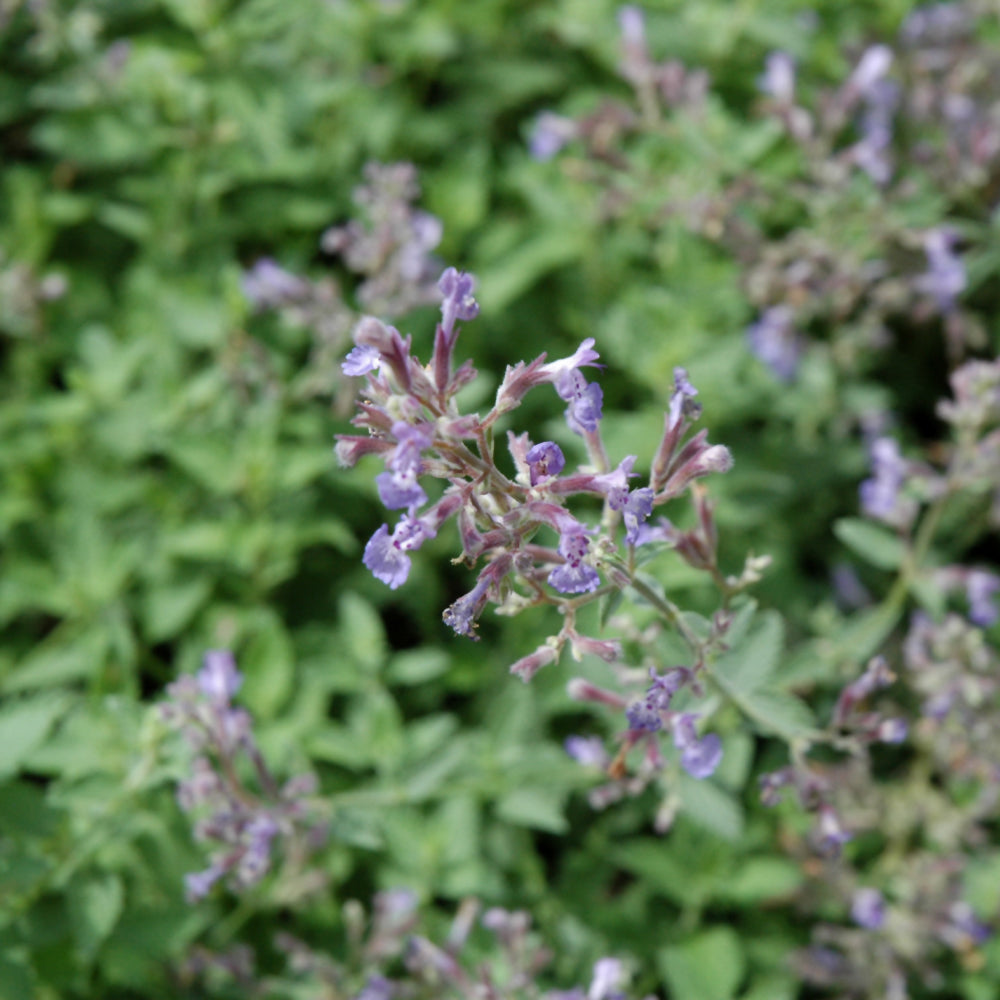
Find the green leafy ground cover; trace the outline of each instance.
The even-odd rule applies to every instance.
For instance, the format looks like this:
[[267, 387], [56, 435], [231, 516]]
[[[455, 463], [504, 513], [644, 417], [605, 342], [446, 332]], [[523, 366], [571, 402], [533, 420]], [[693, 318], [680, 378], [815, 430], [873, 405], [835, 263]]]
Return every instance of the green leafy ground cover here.
[[[418, 895], [430, 937], [440, 940], [463, 898], [529, 912], [554, 953], [544, 986], [586, 981], [597, 957], [624, 958], [636, 993], [700, 1000], [883, 995], [884, 982], [803, 986], [802, 954], [819, 924], [852, 926], [842, 890], [823, 892], [832, 875], [803, 849], [811, 819], [794, 801], [763, 807], [756, 779], [779, 767], [876, 651], [899, 656], [911, 611], [966, 610], [929, 570], [996, 563], [992, 468], [944, 509], [928, 544], [859, 514], [858, 485], [871, 474], [862, 423], [869, 412], [890, 412], [908, 455], [940, 460], [948, 431], [934, 410], [960, 360], [997, 356], [997, 160], [974, 179], [943, 181], [904, 152], [938, 135], [914, 123], [890, 189], [857, 172], [824, 186], [766, 108], [757, 82], [769, 52], [787, 50], [798, 60], [804, 106], [845, 80], [868, 44], [894, 41], [913, 4], [659, 2], [646, 10], [649, 49], [707, 72], [712, 84], [701, 104], [671, 109], [659, 124], [574, 142], [544, 163], [528, 153], [536, 115], [550, 109], [580, 121], [610, 100], [629, 103], [615, 4], [591, 0], [372, 2], [240, 0], [0, 1], [0, 955], [0, 998], [290, 995], [357, 997], [361, 981], [332, 986], [307, 965], [288, 973], [274, 934], [283, 930], [339, 961], [350, 952], [345, 901], [404, 886]], [[383, 520], [371, 463], [337, 469], [332, 437], [347, 430], [356, 386], [339, 374], [350, 337], [286, 309], [254, 309], [244, 275], [263, 256], [325, 287], [329, 312], [357, 318], [362, 274], [319, 246], [322, 232], [360, 213], [352, 197], [368, 162], [415, 164], [422, 208], [441, 220], [440, 260], [477, 275], [481, 317], [461, 331], [460, 352], [483, 372], [467, 409], [487, 408], [506, 366], [541, 352], [560, 358], [593, 336], [602, 354], [607, 448], [615, 455], [655, 452], [676, 365], [689, 369], [713, 437], [734, 454], [734, 470], [712, 483], [724, 571], [737, 574], [747, 552], [771, 555], [744, 642], [715, 665], [734, 706], [718, 710], [725, 760], [710, 782], [681, 779], [682, 808], [670, 832], [657, 835], [652, 792], [594, 812], [586, 795], [599, 779], [564, 753], [564, 737], [581, 732], [612, 738], [623, 724], [568, 697], [568, 677], [604, 678], [600, 661], [548, 666], [527, 686], [507, 671], [556, 627], [545, 608], [511, 619], [484, 615], [476, 645], [450, 632], [440, 612], [472, 586], [451, 527], [418, 553], [407, 585], [390, 591], [361, 565], [365, 542]], [[191, 757], [155, 711], [167, 685], [219, 647], [234, 650], [262, 753], [279, 778], [315, 773], [329, 833], [310, 870], [293, 858], [243, 895], [220, 887], [192, 906], [182, 878], [206, 862], [174, 795]], [[963, 859], [961, 894], [985, 923], [997, 918], [995, 818], [985, 806], [971, 831], [948, 823], [988, 796], [993, 779], [976, 772], [922, 800], [919, 825], [875, 823], [845, 849], [858, 872], [878, 874], [899, 906], [919, 912], [932, 858]], [[748, 350], [744, 329], [774, 302], [785, 257], [809, 259], [811, 237], [848, 277], [876, 258], [894, 263], [884, 288], [838, 312], [837, 289], [796, 304], [808, 342], [796, 380], [784, 384]], [[947, 222], [959, 235], [968, 276], [958, 333], [891, 276], [923, 272], [921, 233]], [[912, 996], [992, 997], [1000, 980], [996, 942], [968, 939], [934, 957], [935, 974], [911, 979]], [[930, 778], [934, 753], [912, 742], [876, 756], [877, 815], [902, 815]], [[223, 952], [243, 944], [257, 953], [256, 983], [195, 973], [194, 948]], [[683, 608], [710, 615], [713, 598], [702, 577], [677, 560], [659, 571], [659, 585]], [[557, 408], [529, 401], [524, 420], [584, 461]], [[427, 357], [438, 310], [427, 302], [393, 319]], [[835, 599], [831, 574], [852, 565], [871, 597], [856, 608]], [[988, 49], [997, 39], [996, 11], [985, 8], [973, 34]], [[995, 690], [981, 693], [987, 738], [995, 741]], [[919, 688], [893, 696], [917, 719]], [[473, 958], [489, 951], [488, 937], [472, 935]]]

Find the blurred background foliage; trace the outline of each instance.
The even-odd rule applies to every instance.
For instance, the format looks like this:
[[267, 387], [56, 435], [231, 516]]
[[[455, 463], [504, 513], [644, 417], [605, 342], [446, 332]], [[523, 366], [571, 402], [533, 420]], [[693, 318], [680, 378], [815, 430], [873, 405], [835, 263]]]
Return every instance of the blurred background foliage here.
[[[301, 391], [315, 362], [310, 331], [275, 312], [257, 313], [242, 290], [242, 274], [264, 255], [296, 274], [333, 278], [350, 305], [358, 279], [318, 245], [323, 229], [346, 220], [367, 161], [415, 163], [425, 208], [444, 223], [440, 259], [478, 275], [482, 316], [463, 331], [459, 349], [482, 369], [487, 395], [506, 365], [546, 350], [556, 358], [593, 335], [604, 357], [609, 450], [645, 454], [655, 446], [674, 365], [689, 367], [713, 438], [732, 448], [737, 467], [717, 488], [724, 555], [736, 569], [749, 549], [775, 558], [759, 597], [787, 617], [790, 641], [843, 621], [829, 594], [830, 567], [849, 553], [830, 531], [832, 519], [854, 514], [867, 460], [849, 413], [896, 404], [899, 385], [886, 378], [843, 379], [819, 361], [784, 387], [747, 352], [742, 331], [753, 317], [734, 258], [676, 218], [653, 226], [658, 190], [642, 191], [622, 219], [609, 219], [592, 178], [572, 158], [533, 162], [526, 141], [539, 110], [586, 114], [609, 96], [625, 99], [614, 3], [598, 0], [66, 0], [0, 1], [0, 590], [0, 997], [187, 996], [169, 969], [196, 939], [220, 948], [239, 937], [267, 949], [275, 925], [327, 944], [341, 932], [338, 901], [403, 884], [446, 912], [465, 894], [531, 910], [556, 947], [555, 972], [572, 976], [609, 950], [632, 957], [643, 985], [685, 1000], [793, 997], [798, 989], [783, 957], [804, 936], [789, 902], [803, 875], [775, 846], [797, 817], [762, 812], [749, 778], [771, 751], [732, 731], [718, 800], [708, 798], [665, 839], [654, 839], [646, 800], [594, 815], [581, 793], [591, 780], [561, 752], [562, 737], [600, 725], [565, 696], [562, 668], [549, 668], [528, 689], [505, 672], [552, 627], [535, 611], [512, 627], [485, 620], [478, 646], [448, 633], [439, 611], [469, 586], [447, 533], [419, 553], [409, 585], [391, 593], [360, 567], [361, 545], [381, 521], [370, 465], [346, 472], [333, 465], [332, 434], [346, 429], [350, 386], [322, 395]], [[311, 765], [333, 805], [326, 900], [301, 908], [267, 884], [237, 905], [221, 895], [195, 909], [184, 904], [181, 877], [201, 862], [169, 789], [184, 762], [162, 754], [163, 735], [147, 706], [211, 647], [232, 648], [247, 679], [241, 698], [256, 718], [262, 747], [281, 775]], [[784, 170], [772, 128], [755, 114], [763, 59], [776, 47], [793, 52], [816, 81], [841, 81], [864, 44], [893, 36], [910, 2], [665, 0], [647, 5], [650, 49], [708, 71], [713, 87], [701, 119], [677, 121], [672, 143], [637, 146], [633, 157], [680, 199], [716, 194], [745, 170]], [[906, 398], [922, 397], [928, 436], [942, 372], [927, 364], [906, 373]], [[427, 356], [436, 310], [422, 307], [399, 321]], [[566, 437], [555, 409], [524, 412], [536, 436]], [[663, 582], [696, 608], [699, 582], [680, 572]]]

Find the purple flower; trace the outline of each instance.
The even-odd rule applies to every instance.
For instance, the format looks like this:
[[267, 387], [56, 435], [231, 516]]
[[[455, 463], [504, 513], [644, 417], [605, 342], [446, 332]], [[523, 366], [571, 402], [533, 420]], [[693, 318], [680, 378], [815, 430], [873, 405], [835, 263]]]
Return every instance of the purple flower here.
[[362, 376], [378, 368], [381, 362], [381, 356], [378, 350], [370, 345], [360, 345], [353, 348], [346, 357], [341, 366], [344, 373], [349, 376]]
[[224, 874], [224, 870], [215, 865], [213, 865], [203, 871], [195, 873], [184, 874], [185, 894], [188, 902], [193, 903], [203, 899], [209, 892], [214, 885]]
[[851, 911], [852, 919], [860, 926], [869, 930], [876, 930], [882, 927], [886, 915], [884, 898], [878, 890], [871, 888], [861, 888], [855, 892], [852, 902]]
[[406, 508], [415, 508], [426, 502], [427, 495], [417, 481], [415, 475], [409, 472], [400, 472], [386, 471], [376, 476], [376, 483], [380, 499], [385, 507], [390, 510]]
[[698, 405], [693, 402], [693, 397], [698, 396], [698, 391], [691, 383], [688, 378], [687, 371], [681, 367], [675, 367], [674, 372], [674, 390], [670, 400], [666, 421], [668, 430], [676, 428], [681, 419], [682, 415], [695, 415], [699, 409]]
[[465, 322], [475, 319], [479, 312], [479, 306], [473, 296], [476, 281], [471, 274], [457, 271], [454, 267], [449, 267], [443, 273], [438, 283], [438, 288], [443, 297], [441, 308], [442, 316], [441, 324], [446, 334], [451, 334], [456, 320]]
[[653, 509], [654, 491], [648, 487], [642, 487], [631, 492], [622, 508], [623, 518], [626, 529], [626, 540], [629, 545], [636, 545], [639, 541], [639, 533], [641, 524], [648, 518]]
[[395, 986], [392, 981], [378, 974], [374, 974], [369, 977], [360, 993], [356, 994], [353, 1000], [392, 1000], [396, 992]]
[[701, 780], [713, 774], [722, 758], [722, 748], [721, 741], [717, 734], [709, 734], [698, 740], [694, 724], [696, 716], [691, 713], [684, 713], [674, 719], [673, 728], [674, 745], [681, 751], [681, 764], [692, 777]]
[[606, 768], [610, 761], [602, 740], [597, 737], [586, 737], [574, 735], [566, 738], [564, 742], [564, 748], [569, 756], [582, 765], [602, 769]]
[[509, 554], [501, 554], [482, 570], [472, 591], [460, 598], [445, 610], [442, 615], [444, 622], [460, 634], [474, 639], [478, 638], [475, 634], [476, 621], [486, 604], [491, 586], [497, 587], [511, 568], [513, 560]]
[[527, 452], [525, 459], [529, 468], [531, 485], [535, 486], [540, 480], [558, 475], [563, 469], [565, 465], [565, 458], [562, 451], [556, 443], [547, 441], [535, 445]]
[[261, 258], [243, 275], [242, 284], [244, 294], [257, 310], [279, 307], [297, 301], [309, 292], [309, 284], [305, 280], [283, 269], [272, 258]]
[[879, 437], [871, 444], [870, 453], [873, 476], [860, 484], [860, 497], [863, 511], [869, 516], [893, 523], [898, 522], [905, 512], [901, 506], [899, 492], [906, 478], [907, 464], [901, 455], [898, 444], [893, 438]]
[[367, 543], [363, 557], [363, 562], [376, 578], [394, 590], [405, 582], [411, 567], [411, 560], [394, 542], [393, 538], [389, 533], [388, 524], [383, 524]]
[[917, 278], [916, 285], [919, 290], [935, 299], [939, 312], [946, 314], [954, 310], [956, 305], [956, 297], [965, 290], [967, 283], [965, 267], [960, 257], [954, 252], [955, 236], [950, 230], [943, 228], [933, 228], [924, 235], [924, 247], [928, 263], [928, 271]]
[[859, 62], [848, 81], [847, 85], [851, 90], [866, 96], [870, 95], [874, 87], [882, 80], [892, 64], [893, 58], [892, 50], [884, 44], [870, 46], [863, 54]]
[[414, 508], [426, 502], [427, 495], [417, 481], [417, 477], [422, 471], [421, 451], [433, 443], [433, 434], [424, 428], [397, 421], [391, 429], [398, 442], [387, 462], [387, 470], [376, 477], [376, 483], [381, 500], [388, 509]]
[[624, 971], [621, 961], [611, 958], [601, 958], [594, 965], [592, 980], [587, 995], [587, 1000], [611, 1000], [619, 994], [613, 993], [621, 983]]
[[822, 805], [819, 810], [817, 830], [821, 846], [829, 851], [838, 853], [843, 844], [851, 840], [853, 835], [842, 826], [839, 818], [833, 808], [827, 805]]
[[225, 650], [211, 650], [205, 653], [202, 667], [197, 676], [197, 683], [202, 692], [212, 701], [221, 705], [227, 704], [240, 688], [243, 679], [236, 666], [235, 659], [231, 651]]
[[1000, 588], [1000, 577], [993, 573], [982, 570], [971, 570], [966, 577], [966, 592], [969, 605], [969, 619], [975, 624], [984, 628], [992, 626], [1000, 616], [994, 597]]
[[761, 90], [782, 104], [790, 104], [794, 101], [795, 81], [795, 69], [794, 60], [787, 52], [775, 51], [766, 56], [765, 71], [758, 83]]
[[771, 370], [780, 381], [789, 382], [795, 377], [799, 362], [801, 343], [792, 324], [794, 312], [786, 306], [774, 306], [765, 310], [757, 321], [746, 328], [747, 343], [752, 353]]
[[584, 366], [604, 367], [596, 363], [600, 354], [593, 349], [595, 338], [585, 338], [572, 356], [547, 363], [539, 369], [539, 384], [546, 382], [552, 382], [557, 384], [557, 389], [561, 398], [569, 400], [571, 396], [566, 394], [558, 388], [558, 384], [561, 377]]
[[672, 696], [684, 684], [688, 673], [682, 668], [672, 669], [662, 676], [656, 673], [655, 669], [650, 668], [650, 677], [652, 682], [644, 697], [627, 708], [626, 715], [630, 729], [654, 732], [660, 730], [663, 724], [663, 713], [668, 710]]
[[533, 126], [529, 142], [529, 153], [533, 159], [542, 162], [552, 159], [556, 155], [578, 135], [578, 127], [572, 119], [547, 111], [539, 113]]
[[600, 576], [593, 567], [584, 562], [589, 550], [589, 541], [586, 530], [576, 521], [561, 532], [558, 553], [566, 560], [550, 572], [548, 579], [549, 584], [563, 593], [579, 593], [595, 591], [600, 584]]
[[579, 435], [595, 431], [602, 416], [603, 392], [598, 383], [587, 383], [583, 375], [575, 368], [566, 370], [559, 374], [555, 382], [556, 389], [561, 398], [569, 402], [565, 415], [569, 428]]

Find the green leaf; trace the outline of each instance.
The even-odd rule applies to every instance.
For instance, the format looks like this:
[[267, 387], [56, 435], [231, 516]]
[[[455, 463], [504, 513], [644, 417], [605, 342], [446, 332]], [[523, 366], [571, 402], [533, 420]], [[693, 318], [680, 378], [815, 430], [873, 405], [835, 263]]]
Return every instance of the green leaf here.
[[371, 670], [377, 670], [384, 663], [387, 653], [387, 642], [381, 618], [371, 604], [356, 594], [346, 592], [340, 600], [339, 614], [345, 647], [345, 653], [356, 662]]
[[39, 995], [34, 984], [29, 966], [19, 957], [6, 953], [0, 955], [0, 1000], [36, 1000]]
[[58, 719], [67, 712], [71, 703], [67, 695], [60, 692], [48, 692], [9, 701], [0, 708], [0, 779], [16, 772], [24, 760], [43, 742]]
[[742, 836], [745, 824], [744, 811], [737, 798], [709, 780], [698, 780], [684, 774], [679, 781], [679, 793], [684, 813], [692, 820], [719, 837], [731, 841], [737, 840]]
[[270, 611], [261, 608], [258, 618], [250, 626], [252, 633], [240, 656], [240, 665], [245, 678], [241, 696], [254, 715], [263, 718], [273, 718], [292, 693], [294, 685], [294, 651], [290, 637], [279, 619]]
[[872, 565], [885, 570], [897, 570], [902, 563], [907, 551], [904, 543], [887, 529], [869, 521], [858, 518], [842, 518], [835, 522], [833, 528], [834, 534], [860, 558]]
[[[770, 611], [760, 616], [752, 629], [743, 641], [739, 641], [738, 632], [729, 650], [717, 659], [712, 668], [712, 675], [725, 681], [726, 689], [740, 693], [750, 692], [764, 685], [772, 676], [778, 667], [784, 644], [784, 623], [778, 612]], [[742, 626], [747, 618], [743, 617], [738, 623]]]
[[789, 896], [795, 892], [803, 881], [803, 872], [799, 866], [788, 860], [776, 857], [753, 857], [740, 862], [737, 871], [717, 888], [719, 897], [745, 906], [753, 906], [763, 902]]
[[514, 824], [557, 834], [566, 833], [569, 827], [565, 817], [563, 806], [566, 792], [553, 789], [531, 788], [520, 788], [501, 797], [496, 806], [496, 813], [498, 817]]
[[450, 663], [449, 657], [443, 650], [428, 648], [397, 653], [391, 659], [386, 672], [386, 678], [390, 683], [405, 685], [421, 684], [431, 680], [446, 672]]
[[772, 689], [765, 689], [748, 693], [740, 696], [738, 705], [751, 719], [757, 728], [763, 732], [776, 734], [789, 741], [815, 732], [816, 726], [812, 712], [805, 702], [791, 693]]
[[112, 873], [71, 884], [68, 890], [68, 909], [74, 937], [81, 952], [87, 959], [91, 959], [104, 940], [108, 937], [121, 915], [124, 904], [124, 889], [120, 878]]
[[715, 927], [701, 933], [683, 943], [665, 948], [658, 955], [660, 967], [669, 985], [671, 1000], [733, 1000], [744, 975], [746, 962], [739, 939], [734, 931], [726, 927]]

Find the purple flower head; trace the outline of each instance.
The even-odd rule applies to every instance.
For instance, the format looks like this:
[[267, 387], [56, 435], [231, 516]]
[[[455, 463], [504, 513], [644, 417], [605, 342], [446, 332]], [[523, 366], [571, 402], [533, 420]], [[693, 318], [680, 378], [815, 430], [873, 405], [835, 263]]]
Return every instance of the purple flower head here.
[[622, 509], [624, 522], [626, 529], [626, 540], [629, 545], [635, 545], [639, 543], [641, 525], [650, 515], [653, 509], [654, 491], [648, 487], [643, 487], [630, 492]]
[[542, 162], [552, 159], [556, 155], [577, 136], [578, 130], [577, 124], [572, 119], [547, 111], [539, 113], [533, 126], [529, 142], [529, 153], [533, 159]]
[[993, 573], [982, 570], [970, 570], [966, 578], [966, 592], [969, 605], [969, 618], [974, 624], [984, 628], [992, 626], [1000, 616], [996, 603], [995, 596], [1000, 588], [1000, 577]]
[[657, 731], [663, 727], [663, 714], [669, 709], [671, 697], [684, 685], [688, 672], [682, 668], [672, 669], [662, 676], [658, 674], [654, 668], [650, 668], [650, 677], [652, 682], [643, 698], [629, 706], [625, 713], [631, 730]]
[[766, 56], [765, 71], [758, 82], [759, 87], [763, 92], [782, 104], [790, 104], [794, 101], [795, 83], [795, 67], [793, 58], [787, 52], [775, 51]]
[[830, 852], [838, 853], [843, 844], [851, 840], [853, 835], [842, 826], [839, 818], [833, 808], [827, 805], [823, 805], [819, 808], [817, 833], [822, 847]]
[[381, 356], [378, 350], [370, 345], [360, 345], [353, 348], [346, 357], [341, 366], [344, 373], [349, 376], [362, 376], [378, 368], [381, 363]]
[[601, 958], [594, 965], [592, 980], [587, 993], [587, 1000], [613, 1000], [618, 994], [614, 993], [620, 984], [623, 977], [624, 971], [621, 961], [611, 958]]
[[598, 383], [588, 383], [582, 374], [577, 369], [567, 369], [559, 374], [555, 381], [556, 390], [560, 397], [569, 402], [565, 415], [568, 424], [574, 432], [581, 435], [595, 431], [602, 416], [603, 392]]
[[200, 689], [213, 703], [227, 705], [240, 687], [243, 679], [236, 666], [235, 659], [230, 650], [211, 650], [205, 653], [202, 667], [197, 676], [197, 682]]
[[629, 728], [634, 731], [657, 732], [663, 727], [663, 720], [660, 710], [649, 698], [643, 698], [629, 705], [625, 713]]
[[387, 524], [383, 524], [367, 543], [363, 557], [363, 562], [376, 578], [394, 590], [406, 582], [411, 566], [411, 560], [394, 542]]
[[543, 479], [556, 476], [562, 471], [565, 465], [565, 458], [557, 443], [546, 441], [535, 445], [527, 452], [525, 459], [529, 468], [531, 485], [535, 486]]
[[871, 888], [861, 888], [854, 893], [851, 908], [851, 915], [856, 924], [868, 930], [877, 930], [883, 926], [886, 914], [884, 898], [878, 890]]
[[876, 734], [878, 740], [883, 743], [894, 744], [902, 743], [907, 737], [909, 730], [908, 722], [902, 718], [897, 717], [888, 719], [884, 719], [879, 723]]
[[593, 484], [604, 494], [609, 506], [614, 510], [619, 511], [623, 510], [629, 499], [628, 479], [633, 478], [638, 474], [632, 472], [637, 456], [629, 455], [624, 458], [615, 469], [610, 472], [592, 476]]
[[585, 737], [574, 735], [566, 738], [564, 745], [567, 754], [581, 765], [602, 769], [606, 768], [610, 762], [606, 749], [602, 740], [597, 737]]
[[456, 321], [469, 322], [478, 316], [479, 306], [473, 296], [476, 281], [471, 274], [457, 271], [454, 267], [449, 267], [443, 273], [438, 283], [438, 288], [443, 297], [441, 308], [442, 316], [441, 324], [446, 334], [451, 334]]
[[635, 5], [626, 5], [619, 8], [617, 17], [623, 40], [625, 44], [638, 46], [645, 45], [645, 21], [642, 9]]
[[402, 472], [394, 472], [386, 471], [376, 476], [376, 483], [380, 499], [387, 509], [392, 510], [418, 507], [427, 501], [427, 495], [417, 481], [415, 474], [408, 471]]
[[889, 47], [883, 44], [877, 44], [866, 49], [848, 81], [847, 85], [852, 91], [867, 96], [871, 94], [873, 89], [885, 76], [893, 62], [893, 52]]
[[550, 572], [548, 579], [549, 584], [562, 593], [581, 593], [595, 591], [600, 584], [600, 576], [593, 567], [584, 562], [589, 550], [589, 540], [586, 529], [577, 522], [573, 521], [561, 532], [558, 553], [564, 557], [565, 561]]
[[195, 873], [184, 874], [185, 894], [188, 902], [193, 903], [205, 898], [217, 881], [225, 874], [224, 870], [216, 865], [213, 865], [203, 871]]
[[873, 476], [861, 483], [860, 494], [862, 509], [868, 516], [894, 523], [899, 519], [901, 513], [899, 492], [906, 478], [907, 464], [900, 452], [898, 444], [893, 438], [879, 437], [871, 444], [870, 453]]
[[309, 290], [309, 284], [303, 279], [283, 269], [272, 258], [261, 258], [243, 275], [242, 284], [244, 294], [257, 311], [279, 307], [293, 302], [305, 296]]
[[354, 995], [353, 1000], [392, 1000], [396, 993], [396, 988], [392, 981], [378, 974], [372, 974], [367, 980], [360, 993]]
[[949, 945], [957, 950], [965, 950], [972, 946], [982, 945], [991, 935], [991, 928], [977, 918], [970, 905], [963, 901], [957, 901], [950, 906], [948, 915], [949, 921], [941, 931], [941, 936]]
[[935, 299], [939, 313], [946, 314], [955, 310], [957, 296], [965, 290], [967, 283], [967, 277], [964, 264], [954, 250], [955, 236], [953, 232], [945, 228], [933, 228], [924, 235], [924, 247], [928, 263], [928, 271], [916, 279], [917, 289]]
[[545, 382], [551, 382], [557, 384], [557, 391], [563, 399], [568, 400], [572, 398], [572, 393], [576, 391], [575, 386], [566, 390], [559, 389], [560, 378], [585, 366], [604, 367], [596, 363], [600, 354], [592, 349], [595, 342], [594, 338], [585, 338], [572, 356], [547, 363], [540, 368], [538, 384]]
[[756, 322], [746, 328], [747, 343], [752, 353], [769, 368], [780, 381], [789, 382], [793, 380], [798, 368], [801, 347], [801, 343], [792, 323], [793, 311], [786, 306], [774, 306], [765, 310]]
[[696, 735], [695, 724], [696, 716], [691, 713], [684, 713], [674, 718], [673, 726], [673, 737], [675, 746], [681, 751], [681, 764], [692, 777], [701, 780], [713, 774], [722, 758], [722, 748], [721, 741], [717, 734], [711, 733], [699, 740]]
[[446, 609], [442, 615], [443, 621], [453, 629], [456, 633], [474, 639], [478, 639], [475, 633], [477, 619], [485, 606], [490, 581], [483, 572], [472, 591], [460, 598]]
[[698, 395], [698, 390], [692, 385], [684, 368], [676, 367], [674, 371], [674, 389], [668, 408], [667, 425], [670, 430], [677, 427], [683, 415], [697, 416], [699, 408], [693, 401], [694, 397]]

